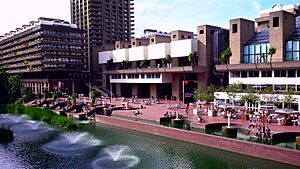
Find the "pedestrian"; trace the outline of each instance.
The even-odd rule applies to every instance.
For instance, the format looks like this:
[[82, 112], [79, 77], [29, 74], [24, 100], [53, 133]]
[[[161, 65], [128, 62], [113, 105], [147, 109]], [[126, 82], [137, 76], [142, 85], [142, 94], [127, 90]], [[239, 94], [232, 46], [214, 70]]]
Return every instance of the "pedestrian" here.
[[271, 141], [271, 131], [269, 127], [267, 127], [266, 129], [267, 139], [268, 137]]

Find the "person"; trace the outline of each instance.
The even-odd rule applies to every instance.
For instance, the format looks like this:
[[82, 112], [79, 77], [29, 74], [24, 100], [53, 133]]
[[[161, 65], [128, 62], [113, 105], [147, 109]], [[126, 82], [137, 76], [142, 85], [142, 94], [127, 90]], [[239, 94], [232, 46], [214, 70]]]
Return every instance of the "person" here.
[[253, 121], [252, 128], [253, 126], [253, 130], [255, 128], [257, 124], [256, 121]]
[[248, 127], [250, 130], [253, 125], [252, 120], [250, 120], [248, 126]]
[[266, 128], [267, 140], [269, 138], [271, 141], [271, 131], [269, 127]]
[[185, 109], [185, 114], [189, 115], [188, 114], [188, 108]]
[[270, 116], [268, 116], [267, 122], [270, 126], [272, 122], [272, 121]]
[[169, 112], [168, 111], [163, 115], [166, 117], [170, 116], [169, 115]]

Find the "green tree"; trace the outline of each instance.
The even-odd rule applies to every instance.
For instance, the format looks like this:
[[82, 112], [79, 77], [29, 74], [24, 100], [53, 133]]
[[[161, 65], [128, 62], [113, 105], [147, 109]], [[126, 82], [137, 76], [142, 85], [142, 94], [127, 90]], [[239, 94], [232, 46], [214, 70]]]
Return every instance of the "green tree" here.
[[21, 86], [20, 77], [16, 75], [12, 75], [14, 76], [8, 76], [7, 81], [6, 90], [7, 90], [10, 102], [14, 102], [19, 96], [20, 98], [20, 90]]
[[124, 60], [121, 62], [121, 66], [122, 65], [124, 69], [127, 69], [130, 63], [130, 61], [128, 60]]
[[93, 103], [95, 103], [95, 99], [101, 96], [102, 94], [100, 90], [98, 89], [95, 90], [91, 92], [90, 93], [90, 98], [91, 98]]
[[254, 104], [259, 101], [259, 97], [256, 92], [256, 91], [251, 85], [247, 85], [246, 88], [246, 90], [247, 94], [242, 96], [241, 99], [241, 104], [244, 104], [246, 102], [252, 104]]
[[225, 64], [226, 65], [226, 69], [228, 69], [229, 60], [232, 55], [231, 48], [227, 47], [229, 48], [227, 48], [221, 53], [220, 60], [221, 64]]
[[198, 85], [198, 88], [194, 91], [193, 95], [193, 99], [195, 100], [199, 100], [203, 101], [210, 102], [214, 100], [214, 93], [216, 90], [215, 86], [214, 86], [211, 84], [212, 85], [208, 86], [206, 91], [205, 91], [203, 86], [202, 85]]
[[20, 89], [21, 95], [22, 98], [26, 101], [32, 100], [34, 96], [31, 88], [29, 87], [22, 86]]
[[145, 59], [140, 62], [140, 67], [143, 67], [144, 68], [148, 66], [150, 62], [148, 61], [150, 60]]
[[55, 91], [52, 93], [52, 97], [55, 99], [56, 99], [62, 96], [62, 92], [60, 91]]
[[270, 64], [272, 62], [272, 58], [273, 56], [277, 51], [278, 50], [274, 47], [270, 47], [268, 53], [270, 56]]
[[195, 52], [191, 52], [188, 56], [188, 60], [191, 64], [191, 66], [195, 66], [196, 65], [197, 57], [197, 52], [193, 51]]
[[229, 97], [229, 98], [233, 105], [234, 105], [234, 101], [236, 97], [237, 93], [241, 91], [241, 84], [237, 84], [236, 83], [232, 84], [228, 86], [227, 87], [225, 90], [225, 91]]
[[77, 93], [73, 93], [70, 97], [72, 99], [70, 100], [74, 102], [75, 101], [77, 101], [75, 100], [80, 97], [79, 96]]

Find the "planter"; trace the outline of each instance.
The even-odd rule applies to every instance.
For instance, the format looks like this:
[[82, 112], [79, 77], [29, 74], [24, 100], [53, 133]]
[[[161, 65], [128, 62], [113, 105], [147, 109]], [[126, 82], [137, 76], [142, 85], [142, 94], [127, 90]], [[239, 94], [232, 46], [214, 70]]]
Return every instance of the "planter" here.
[[178, 128], [179, 129], [183, 129], [184, 120], [182, 119], [171, 119], [171, 127]]
[[230, 126], [232, 127], [224, 126], [222, 128], [222, 136], [230, 138], [236, 138], [237, 136], [237, 129], [238, 128], [234, 127]]

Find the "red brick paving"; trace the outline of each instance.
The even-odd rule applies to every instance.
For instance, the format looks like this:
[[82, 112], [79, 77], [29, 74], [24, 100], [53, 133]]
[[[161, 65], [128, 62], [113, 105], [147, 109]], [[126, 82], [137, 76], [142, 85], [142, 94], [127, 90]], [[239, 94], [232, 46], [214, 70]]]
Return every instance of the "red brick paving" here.
[[[133, 110], [118, 110], [113, 112], [113, 116], [131, 118], [143, 120], [154, 121], [159, 122], [160, 117], [164, 117], [162, 116], [168, 111], [170, 111], [174, 113], [176, 111], [181, 115], [182, 115], [191, 121], [191, 126], [197, 128], [204, 128], [205, 125], [211, 123], [227, 123], [227, 118], [212, 117], [204, 116], [203, 116], [205, 120], [205, 123], [201, 123], [197, 121], [198, 116], [197, 115], [193, 115], [192, 110], [193, 109], [189, 109], [189, 114], [187, 115], [186, 116], [185, 111], [186, 105], [184, 105], [179, 101], [174, 101], [164, 100], [159, 103], [161, 104], [153, 103], [149, 105], [148, 105], [140, 104], [142, 103], [134, 104], [130, 103], [129, 105], [130, 107], [139, 108], [143, 105], [143, 106], [147, 108], [141, 109], [137, 109], [142, 113], [136, 116], [134, 115]], [[300, 132], [300, 125], [296, 126], [286, 126], [278, 125], [277, 123], [273, 123], [268, 127], [271, 129], [272, 133], [289, 132]], [[243, 128], [247, 128], [249, 122], [244, 120], [236, 119], [232, 119], [232, 122], [239, 125], [239, 127]], [[170, 105], [174, 105], [176, 104], [181, 104], [181, 108], [177, 109], [176, 108], [172, 109], [168, 109], [167, 106]], [[119, 101], [113, 100], [113, 104], [117, 106], [121, 106], [121, 101]], [[258, 125], [262, 125], [262, 123], [258, 121]], [[132, 99], [126, 99], [130, 101]], [[139, 101], [142, 99], [138, 99]]]

